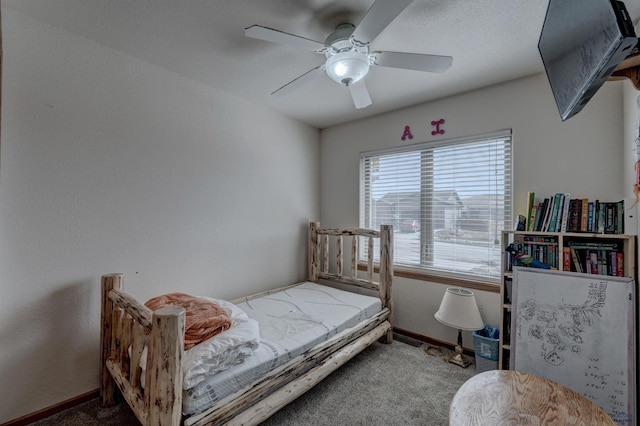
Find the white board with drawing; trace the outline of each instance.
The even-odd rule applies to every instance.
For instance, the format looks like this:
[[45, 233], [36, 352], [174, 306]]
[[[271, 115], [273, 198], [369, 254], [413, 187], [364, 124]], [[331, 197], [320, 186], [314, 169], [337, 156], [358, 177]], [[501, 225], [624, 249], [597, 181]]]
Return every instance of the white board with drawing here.
[[636, 424], [635, 337], [635, 280], [631, 278], [613, 277], [519, 267], [514, 269], [511, 335], [511, 364], [513, 369], [544, 377], [568, 387], [590, 399], [605, 410], [619, 424]]

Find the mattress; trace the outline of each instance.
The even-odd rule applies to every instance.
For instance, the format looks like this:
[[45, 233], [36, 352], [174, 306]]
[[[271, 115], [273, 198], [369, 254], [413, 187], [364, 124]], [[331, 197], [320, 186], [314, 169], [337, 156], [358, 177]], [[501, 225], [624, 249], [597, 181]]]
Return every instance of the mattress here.
[[183, 393], [183, 413], [187, 415], [195, 414], [205, 410], [223, 398], [250, 384], [271, 370], [287, 362], [318, 344], [376, 314], [382, 309], [379, 298], [350, 292], [309, 282], [305, 282], [297, 286], [259, 298], [237, 304], [249, 317], [258, 320], [261, 338], [261, 342], [253, 354], [242, 362], [224, 371], [215, 374]]

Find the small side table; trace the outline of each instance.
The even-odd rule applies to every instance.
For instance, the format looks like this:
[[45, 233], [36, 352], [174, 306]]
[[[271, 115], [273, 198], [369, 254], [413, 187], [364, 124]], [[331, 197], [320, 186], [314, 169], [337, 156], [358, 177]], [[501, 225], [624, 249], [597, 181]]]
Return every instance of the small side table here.
[[612, 418], [601, 408], [580, 394], [564, 386], [544, 378], [522, 372], [507, 370], [492, 370], [475, 375], [460, 387], [452, 401], [449, 413], [449, 422], [450, 426], [521, 425], [544, 425], [551, 424], [559, 426], [566, 425], [616, 425]]

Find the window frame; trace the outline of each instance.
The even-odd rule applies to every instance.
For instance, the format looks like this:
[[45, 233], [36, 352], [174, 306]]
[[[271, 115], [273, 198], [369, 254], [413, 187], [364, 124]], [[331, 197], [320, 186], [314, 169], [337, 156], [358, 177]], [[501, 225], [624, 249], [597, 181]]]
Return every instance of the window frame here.
[[[502, 205], [503, 215], [503, 229], [509, 229], [513, 211], [513, 133], [510, 128], [493, 132], [427, 142], [423, 142], [402, 146], [396, 146], [378, 150], [362, 152], [360, 156], [359, 185], [359, 226], [366, 226], [366, 217], [371, 221], [371, 209], [366, 200], [370, 203], [372, 198], [371, 194], [366, 193], [371, 184], [371, 170], [365, 171], [366, 161], [376, 157], [406, 153], [421, 153], [420, 178], [421, 184], [420, 189], [422, 220], [422, 226], [429, 215], [425, 215], [423, 209], [430, 204], [425, 202], [425, 175], [432, 163], [425, 169], [424, 164], [424, 155], [438, 149], [477, 142], [487, 142], [498, 139], [504, 139], [507, 145], [504, 155], [505, 159], [502, 190], [504, 190]], [[465, 287], [489, 291], [499, 291], [500, 275], [490, 276], [474, 275], [460, 271], [445, 271], [437, 268], [431, 268], [424, 263], [425, 253], [420, 253], [420, 265], [399, 264], [394, 260], [395, 275], [415, 279], [446, 284], [461, 285]], [[425, 248], [433, 247], [434, 240], [430, 240], [430, 246], [424, 243], [428, 241], [426, 236], [421, 235], [419, 252], [424, 252]], [[362, 260], [362, 253], [359, 253], [359, 265], [365, 266]], [[429, 196], [434, 195], [432, 190]], [[502, 239], [498, 237], [498, 242]]]

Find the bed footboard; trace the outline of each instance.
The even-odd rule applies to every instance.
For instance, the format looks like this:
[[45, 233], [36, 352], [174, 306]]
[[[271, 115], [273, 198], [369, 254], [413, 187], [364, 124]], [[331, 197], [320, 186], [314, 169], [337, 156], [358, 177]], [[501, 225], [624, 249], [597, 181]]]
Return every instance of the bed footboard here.
[[[101, 341], [101, 357], [100, 386], [101, 406], [105, 407], [115, 405], [118, 401], [118, 389], [142, 425], [179, 425], [181, 420], [182, 402], [182, 385], [183, 379], [182, 360], [184, 349], [185, 312], [182, 307], [168, 306], [153, 312], [122, 291], [123, 287], [123, 277], [121, 273], [102, 276]], [[142, 387], [140, 361], [146, 344], [147, 348], [145, 383]]]

